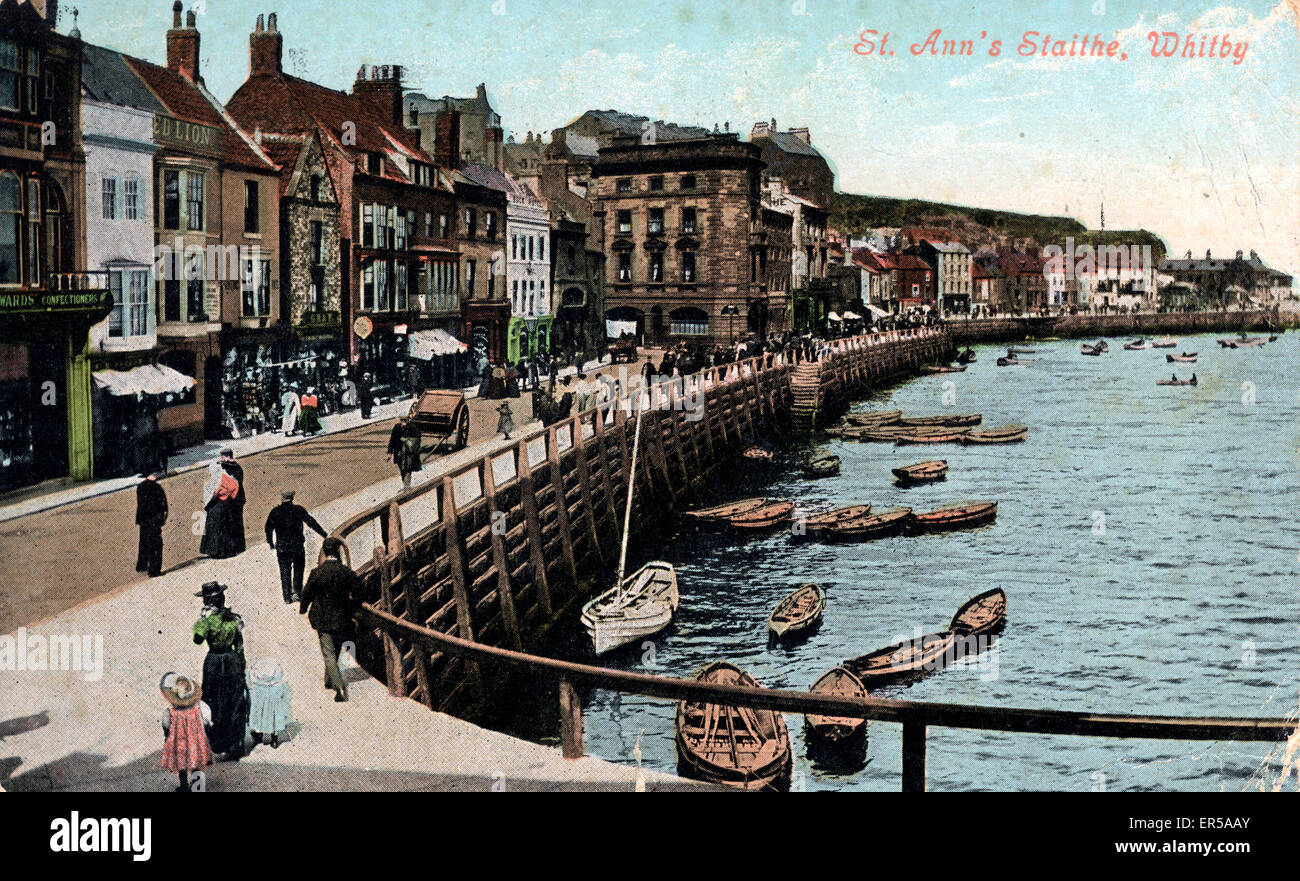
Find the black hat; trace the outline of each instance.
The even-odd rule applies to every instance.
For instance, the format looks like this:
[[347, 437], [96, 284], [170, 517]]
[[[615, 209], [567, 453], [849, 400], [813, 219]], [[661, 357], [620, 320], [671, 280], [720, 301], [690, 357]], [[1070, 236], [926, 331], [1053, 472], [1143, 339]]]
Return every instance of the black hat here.
[[226, 586], [216, 581], [210, 581], [203, 584], [200, 591], [194, 595], [198, 597], [202, 597], [206, 600], [225, 596]]
[[291, 489], [282, 490], [281, 497], [283, 501], [292, 501], [295, 497], [295, 491]]
[[326, 556], [341, 557], [341, 555], [344, 544], [341, 540], [334, 536], [330, 536], [325, 538], [322, 544], [322, 551]]

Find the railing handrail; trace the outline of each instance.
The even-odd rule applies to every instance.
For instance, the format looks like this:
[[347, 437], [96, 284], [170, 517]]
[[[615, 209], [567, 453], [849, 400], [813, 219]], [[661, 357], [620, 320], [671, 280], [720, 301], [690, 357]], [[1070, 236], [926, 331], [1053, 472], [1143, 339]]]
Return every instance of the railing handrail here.
[[1185, 740], [1271, 741], [1285, 737], [1298, 726], [1296, 721], [1283, 718], [1189, 717], [1154, 715], [1108, 714], [910, 701], [887, 698], [838, 697], [791, 690], [716, 684], [626, 671], [543, 657], [462, 639], [410, 622], [365, 603], [361, 614], [374, 625], [433, 650], [478, 661], [492, 661], [525, 667], [537, 674], [606, 689], [678, 701], [687, 700], [803, 714], [849, 717], [897, 723], [1020, 733]]

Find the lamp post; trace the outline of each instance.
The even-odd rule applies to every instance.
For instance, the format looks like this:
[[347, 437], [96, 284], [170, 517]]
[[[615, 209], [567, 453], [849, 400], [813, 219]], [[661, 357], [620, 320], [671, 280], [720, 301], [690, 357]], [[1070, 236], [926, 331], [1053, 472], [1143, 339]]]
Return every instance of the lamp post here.
[[739, 314], [739, 310], [737, 306], [728, 303], [721, 310], [721, 314], [728, 316], [729, 322], [729, 341], [734, 340], [733, 322], [735, 316]]

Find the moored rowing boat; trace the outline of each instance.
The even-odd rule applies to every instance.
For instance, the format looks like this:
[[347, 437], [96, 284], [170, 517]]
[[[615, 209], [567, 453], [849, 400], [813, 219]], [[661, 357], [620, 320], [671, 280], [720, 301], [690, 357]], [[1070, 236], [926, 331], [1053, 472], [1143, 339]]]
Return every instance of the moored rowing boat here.
[[1002, 588], [995, 588], [977, 595], [962, 605], [953, 617], [950, 628], [953, 632], [964, 635], [985, 635], [999, 632], [1005, 627], [1007, 607], [1007, 596]]
[[972, 431], [968, 432], [962, 439], [963, 444], [991, 444], [1020, 442], [1026, 440], [1028, 430], [1026, 426], [1020, 425], [1005, 426]]
[[[782, 714], [770, 710], [733, 707], [695, 701], [681, 701], [678, 706], [675, 719], [675, 744], [677, 749], [679, 774], [690, 778], [752, 790], [788, 790], [792, 771], [792, 751], [789, 735]], [[755, 678], [727, 661], [715, 661], [700, 669], [694, 677], [698, 682], [756, 688], [761, 686]]]
[[800, 585], [780, 602], [768, 617], [768, 629], [773, 638], [777, 640], [806, 636], [820, 626], [826, 605], [825, 592], [816, 583], [805, 583]]
[[903, 414], [898, 410], [890, 410], [886, 411], [863, 411], [846, 414], [845, 421], [851, 425], [868, 427], [892, 424], [898, 421]]
[[903, 641], [843, 662], [843, 666], [859, 678], [868, 691], [889, 685], [911, 682], [931, 672], [939, 670], [956, 659], [957, 637], [952, 631], [942, 631]]
[[[865, 744], [867, 729], [867, 720], [862, 718], [825, 716], [809, 713], [805, 718], [805, 738], [811, 750], [815, 746], [847, 750]], [[810, 692], [814, 694], [841, 697], [868, 697], [868, 692], [861, 680], [845, 667], [840, 666], [832, 669], [821, 675], [811, 687]]]
[[1176, 355], [1170, 354], [1166, 355], [1167, 363], [1197, 363], [1198, 357], [1198, 352], [1192, 353], [1184, 353], [1180, 355]]
[[962, 414], [913, 417], [902, 417], [895, 424], [907, 428], [930, 427], [948, 427], [953, 428], [974, 426], [980, 424], [982, 420], [982, 414]]
[[905, 529], [913, 514], [912, 509], [907, 507], [897, 507], [855, 518], [842, 520], [827, 527], [822, 533], [825, 540], [843, 542], [866, 541], [898, 534]]
[[815, 537], [819, 536], [837, 523], [854, 520], [868, 515], [871, 510], [871, 504], [861, 504], [841, 508], [809, 516], [802, 521], [802, 530], [796, 529], [794, 534]]
[[891, 469], [897, 480], [902, 485], [913, 485], [937, 481], [944, 479], [948, 471], [948, 466], [946, 460], [931, 460]]
[[948, 443], [960, 443], [971, 430], [962, 428], [925, 433], [910, 432], [898, 435], [893, 441], [897, 446], [941, 444]]
[[942, 506], [931, 511], [914, 513], [909, 525], [910, 531], [918, 533], [938, 532], [982, 527], [991, 523], [996, 519], [998, 503], [993, 501], [968, 501]]

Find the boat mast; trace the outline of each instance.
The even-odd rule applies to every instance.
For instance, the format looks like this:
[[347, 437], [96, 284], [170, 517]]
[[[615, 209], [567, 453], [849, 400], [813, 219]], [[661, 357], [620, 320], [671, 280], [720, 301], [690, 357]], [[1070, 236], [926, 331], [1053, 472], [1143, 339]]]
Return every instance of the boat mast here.
[[619, 597], [623, 595], [626, 558], [629, 534], [635, 475], [639, 443], [639, 434], [642, 412], [638, 402], [637, 416], [634, 431], [634, 441], [631, 460], [631, 466], [629, 470], [627, 499], [623, 532], [616, 582]]

